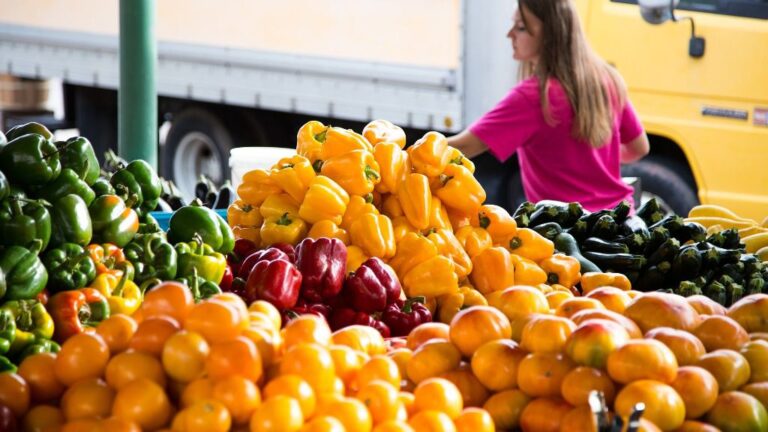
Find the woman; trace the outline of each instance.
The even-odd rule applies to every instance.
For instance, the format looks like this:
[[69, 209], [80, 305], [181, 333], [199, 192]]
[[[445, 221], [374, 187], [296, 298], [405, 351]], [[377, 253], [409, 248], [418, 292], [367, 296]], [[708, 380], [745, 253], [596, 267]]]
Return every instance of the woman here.
[[512, 27], [506, 36], [511, 38], [515, 59], [521, 62], [522, 81], [494, 108], [463, 132], [448, 139], [450, 143], [471, 158], [489, 149], [498, 160], [504, 161], [517, 151], [526, 198], [531, 201], [551, 199], [569, 202], [577, 201], [590, 211], [611, 207], [625, 199], [632, 203], [633, 189], [621, 180], [620, 164], [634, 162], [649, 152], [648, 139], [626, 95], [626, 88], [619, 74], [591, 50], [583, 32], [572, 0], [519, 0]]

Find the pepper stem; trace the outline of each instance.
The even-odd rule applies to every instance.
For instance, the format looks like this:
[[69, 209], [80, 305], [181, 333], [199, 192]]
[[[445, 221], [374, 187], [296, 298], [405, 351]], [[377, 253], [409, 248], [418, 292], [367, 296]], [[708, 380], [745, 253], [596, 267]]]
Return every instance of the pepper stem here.
[[401, 309], [402, 312], [407, 313], [411, 313], [412, 311], [412, 307], [414, 303], [418, 303], [425, 304], [426, 300], [427, 299], [423, 296], [416, 296], [418, 297], [413, 297], [406, 300], [404, 303], [403, 307]]
[[550, 284], [550, 285], [559, 283], [559, 276], [555, 273], [549, 273], [547, 279], [547, 283]]
[[479, 223], [480, 227], [486, 229], [490, 224], [491, 223], [490, 218], [485, 215], [481, 213], [478, 214], [479, 218]]
[[515, 237], [511, 239], [509, 243], [509, 248], [513, 250], [518, 248], [522, 246], [523, 242], [519, 237]]
[[319, 133], [314, 135], [315, 140], [321, 143], [324, 143], [326, 140], [327, 135], [328, 127], [327, 127], [324, 129]]
[[278, 220], [276, 223], [277, 225], [286, 226], [290, 226], [293, 221], [288, 216], [289, 212], [285, 212]]
[[379, 179], [380, 177], [379, 173], [372, 168], [371, 166], [367, 165], [366, 164], [364, 171], [364, 172], [366, 179], [373, 180]]
[[313, 169], [316, 173], [320, 173], [321, 172], [324, 161], [317, 159], [312, 165]]

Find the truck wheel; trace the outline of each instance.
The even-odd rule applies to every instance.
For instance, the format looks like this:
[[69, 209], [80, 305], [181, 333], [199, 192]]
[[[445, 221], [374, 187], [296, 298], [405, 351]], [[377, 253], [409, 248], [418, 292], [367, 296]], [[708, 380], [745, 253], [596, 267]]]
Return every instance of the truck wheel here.
[[164, 176], [172, 179], [184, 194], [186, 199], [194, 198], [194, 187], [200, 175], [205, 173], [215, 184], [219, 185], [229, 178], [229, 153], [233, 145], [233, 139], [230, 132], [219, 118], [209, 112], [199, 108], [190, 108], [173, 117], [163, 149], [162, 163]]
[[665, 209], [680, 215], [687, 215], [690, 209], [699, 203], [695, 184], [687, 168], [679, 163], [663, 157], [655, 156], [649, 156], [639, 161], [622, 167], [622, 176], [629, 177], [640, 177], [643, 200], [655, 197], [660, 200]]

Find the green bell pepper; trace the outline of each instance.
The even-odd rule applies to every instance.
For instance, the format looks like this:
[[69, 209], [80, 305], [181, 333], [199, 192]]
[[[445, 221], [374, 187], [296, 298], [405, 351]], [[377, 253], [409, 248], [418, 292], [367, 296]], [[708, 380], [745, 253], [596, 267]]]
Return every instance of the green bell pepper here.
[[84, 182], [72, 168], [64, 168], [56, 179], [49, 183], [37, 189], [36, 196], [52, 203], [65, 196], [71, 194], [75, 194], [82, 198], [87, 206], [95, 199], [95, 194], [85, 181]]
[[163, 232], [159, 224], [155, 218], [150, 214], [148, 213], [143, 216], [143, 221], [139, 223], [139, 228], [138, 233], [143, 234], [147, 234], [158, 233]]
[[87, 286], [96, 278], [96, 267], [94, 262], [91, 258], [81, 246], [73, 243], [66, 243], [56, 248], [48, 250], [42, 257], [42, 261], [49, 273], [49, 290], [58, 291], [79, 289]]
[[135, 274], [134, 281], [139, 284], [148, 279], [157, 278], [164, 280], [170, 280], [175, 278], [177, 274], [177, 253], [173, 246], [167, 241], [162, 233], [157, 233], [153, 234], [145, 234], [137, 235], [134, 240], [124, 247], [123, 252], [127, 260], [131, 262], [135, 269]]
[[42, 243], [39, 239], [32, 242], [29, 249], [16, 245], [6, 248], [0, 255], [0, 266], [5, 274], [7, 288], [4, 298], [6, 300], [34, 299], [45, 287], [48, 280], [48, 273], [38, 256]]
[[58, 353], [62, 347], [58, 343], [53, 340], [47, 339], [35, 339], [32, 343], [26, 346], [16, 357], [18, 364], [22, 363], [26, 357], [37, 354], [44, 353]]
[[210, 245], [203, 243], [202, 238], [197, 234], [192, 241], [179, 243], [174, 246], [178, 255], [178, 269], [177, 276], [182, 277], [191, 276], [194, 272], [204, 279], [217, 284], [221, 282], [227, 264], [226, 257], [222, 254], [215, 251]]
[[8, 310], [15, 317], [16, 327], [15, 337], [11, 345], [9, 352], [10, 356], [20, 353], [28, 346], [37, 340], [52, 339], [54, 332], [54, 325], [53, 320], [43, 304], [37, 300], [17, 300], [13, 301], [9, 301], [0, 306], [0, 310]]
[[60, 152], [60, 159], [63, 168], [72, 168], [86, 184], [91, 185], [99, 178], [100, 172], [100, 166], [93, 147], [87, 138], [78, 136], [79, 137], [73, 137], [64, 142], [56, 142], [56, 145]]
[[14, 315], [8, 310], [0, 310], [0, 354], [6, 354], [9, 350], [15, 338], [16, 332], [16, 324]]
[[7, 246], [17, 245], [22, 246], [27, 246], [33, 241], [38, 239], [42, 241], [41, 251], [47, 247], [51, 237], [52, 225], [51, 215], [46, 206], [48, 202], [36, 200], [28, 200], [12, 196], [0, 202], [0, 244]]
[[111, 243], [121, 247], [126, 246], [135, 236], [139, 228], [139, 220], [136, 211], [128, 207], [124, 201], [117, 195], [102, 195], [95, 199], [88, 209], [93, 227], [93, 240], [98, 243]]
[[193, 267], [191, 275], [175, 279], [189, 287], [193, 297], [196, 302], [212, 297], [213, 295], [221, 293], [222, 291], [218, 284], [199, 276], [197, 273], [197, 269]]
[[0, 200], [3, 200], [7, 198], [10, 194], [11, 188], [10, 184], [8, 180], [2, 171], [0, 171]]
[[27, 134], [14, 139], [0, 149], [0, 168], [8, 178], [10, 182], [25, 186], [43, 185], [55, 179], [61, 171], [61, 165], [58, 151], [53, 143], [38, 134]]
[[138, 196], [136, 202], [131, 207], [137, 210], [140, 215], [155, 209], [162, 191], [162, 186], [159, 178], [153, 168], [146, 161], [138, 159], [131, 162], [124, 168], [114, 173], [109, 182], [114, 186], [117, 195], [127, 201], [130, 196], [134, 195]]
[[70, 194], [60, 198], [53, 203], [52, 216], [52, 232], [50, 245], [55, 247], [68, 242], [78, 244], [82, 246], [89, 244], [93, 236], [93, 230], [91, 218], [86, 203], [80, 196], [74, 194]]
[[186, 242], [192, 241], [196, 234], [200, 236], [205, 244], [210, 245], [215, 251], [226, 254], [232, 251], [234, 247], [234, 236], [226, 221], [213, 210], [203, 206], [199, 200], [195, 200], [191, 205], [180, 208], [173, 213], [169, 221], [168, 239], [173, 243]]
[[11, 360], [4, 356], [0, 355], [0, 373], [4, 373], [8, 372], [12, 373], [16, 373], [18, 369], [17, 367]]
[[12, 141], [12, 140], [24, 135], [29, 134], [37, 134], [42, 135], [45, 139], [50, 140], [53, 138], [53, 133], [45, 126], [39, 123], [35, 122], [28, 122], [30, 123], [21, 124], [13, 127], [6, 132], [6, 136], [8, 141]]
[[108, 179], [100, 177], [91, 185], [91, 188], [94, 192], [96, 197], [104, 195], [114, 195], [115, 191], [114, 187], [110, 184]]

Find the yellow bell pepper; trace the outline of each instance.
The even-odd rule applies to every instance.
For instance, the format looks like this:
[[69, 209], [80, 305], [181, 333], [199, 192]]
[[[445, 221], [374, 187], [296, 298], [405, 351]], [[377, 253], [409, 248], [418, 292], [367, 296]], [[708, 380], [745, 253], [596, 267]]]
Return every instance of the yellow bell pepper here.
[[452, 232], [454, 231], [448, 216], [447, 210], [438, 197], [432, 195], [430, 210], [429, 229], [446, 229]]
[[580, 280], [581, 276], [580, 269], [581, 271], [580, 263], [576, 258], [560, 253], [556, 253], [540, 262], [541, 268], [547, 273], [547, 283], [552, 284], [559, 284], [564, 286], [570, 288], [577, 284]]
[[364, 196], [372, 192], [376, 184], [380, 182], [379, 166], [374, 158], [372, 153], [364, 150], [354, 150], [323, 161], [320, 173], [334, 180], [351, 195], [359, 195]]
[[372, 256], [387, 260], [395, 255], [396, 247], [392, 223], [388, 216], [369, 213], [363, 213], [351, 226], [349, 230], [350, 238], [351, 243], [361, 248], [367, 255]]
[[494, 241], [494, 244], [498, 244], [506, 238], [513, 236], [517, 230], [517, 226], [516, 222], [508, 212], [502, 207], [490, 204], [487, 204], [480, 207], [478, 211], [472, 216], [471, 224], [476, 227], [480, 227], [486, 229]]
[[312, 181], [316, 175], [310, 161], [306, 157], [299, 155], [281, 159], [272, 169], [270, 176], [274, 183], [280, 187], [288, 194], [298, 202], [303, 201], [305, 195]]
[[242, 183], [238, 186], [237, 195], [246, 203], [256, 207], [260, 206], [267, 197], [281, 193], [282, 189], [274, 183], [270, 177], [270, 172], [262, 169], [256, 169], [248, 172], [243, 176]]
[[431, 178], [439, 176], [444, 171], [450, 160], [451, 154], [448, 149], [448, 142], [444, 135], [433, 131], [428, 133], [407, 149], [414, 170], [418, 173], [423, 174]]
[[268, 196], [263, 202], [259, 208], [259, 212], [264, 219], [279, 217], [286, 213], [293, 217], [298, 215], [299, 207], [299, 203], [289, 195], [286, 193], [277, 194]]
[[261, 246], [266, 247], [279, 242], [295, 245], [307, 235], [307, 227], [306, 222], [295, 215], [286, 212], [280, 216], [274, 217], [266, 217], [260, 232], [261, 240]]
[[373, 151], [373, 146], [361, 135], [351, 130], [335, 127], [330, 127], [327, 131], [325, 137], [325, 141], [322, 146], [321, 159], [325, 162], [329, 160], [353, 151], [364, 151], [370, 153]]
[[360, 218], [363, 214], [370, 213], [377, 215], [380, 214], [378, 210], [373, 204], [368, 202], [361, 196], [353, 195], [350, 199], [347, 209], [342, 218], [341, 227], [347, 230], [351, 229], [351, 225]]
[[432, 197], [429, 187], [429, 183], [426, 175], [415, 173], [410, 173], [405, 179], [398, 189], [397, 196], [405, 215], [413, 226], [421, 231], [429, 227]]
[[463, 166], [468, 169], [471, 173], [475, 173], [475, 166], [473, 162], [468, 158], [459, 150], [453, 147], [449, 146], [448, 151], [450, 155], [449, 159], [449, 163], [455, 164]]
[[376, 186], [376, 190], [382, 193], [396, 193], [399, 186], [402, 182], [404, 178], [411, 170], [407, 152], [403, 151], [397, 144], [389, 142], [381, 142], [374, 147], [373, 153], [374, 157], [380, 168], [381, 181]]
[[237, 199], [227, 207], [227, 221], [231, 227], [238, 226], [262, 226], [263, 218], [258, 208], [250, 204], [245, 203], [242, 199]]
[[473, 258], [486, 249], [493, 246], [492, 238], [491, 237], [487, 230], [467, 225], [457, 230], [455, 236], [470, 257]]
[[131, 315], [138, 309], [142, 302], [143, 298], [142, 292], [138, 286], [124, 275], [120, 278], [114, 274], [106, 273], [102, 273], [97, 276], [89, 287], [96, 290], [107, 298], [111, 314], [122, 314]]
[[471, 225], [471, 215], [462, 212], [448, 207], [446, 207], [446, 211], [454, 231], [457, 231], [463, 227]]
[[477, 212], [482, 205], [486, 198], [486, 194], [483, 188], [470, 171], [461, 165], [449, 164], [440, 176], [442, 187], [437, 189], [436, 194], [442, 201], [445, 206], [452, 208], [466, 214], [473, 214]]
[[364, 262], [370, 258], [360, 247], [353, 245], [349, 245], [347, 248], [347, 256], [346, 269], [347, 273], [356, 271], [360, 266]]
[[411, 232], [406, 234], [403, 238], [397, 245], [397, 252], [393, 258], [389, 261], [389, 264], [401, 279], [412, 269], [417, 265], [437, 255], [438, 251], [434, 243], [424, 236], [416, 232]]
[[515, 284], [515, 274], [514, 265], [510, 253], [505, 249], [501, 247], [491, 247], [484, 250], [472, 259], [473, 270], [470, 275], [470, 279], [474, 287], [483, 294], [487, 295], [492, 292], [502, 290]]
[[437, 317], [438, 321], [449, 324], [455, 315], [462, 310], [473, 306], [488, 305], [487, 301], [483, 295], [470, 286], [462, 285], [457, 292], [442, 295], [437, 298]]
[[595, 289], [604, 286], [612, 286], [627, 291], [631, 290], [631, 284], [627, 276], [621, 273], [604, 272], [587, 272], [581, 275], [580, 282], [581, 290], [584, 295]]
[[297, 136], [297, 141], [296, 152], [300, 155], [308, 159], [312, 165], [317, 160], [321, 159], [323, 144], [326, 140], [326, 134], [329, 127], [318, 121], [313, 121], [306, 122], [299, 130]]
[[349, 245], [349, 236], [346, 230], [340, 227], [332, 221], [325, 219], [313, 224], [306, 237], [317, 239], [323, 237], [332, 238], [336, 238], [342, 241], [345, 245]]
[[397, 217], [404, 216], [404, 212], [397, 196], [393, 194], [385, 194], [382, 200], [381, 208], [381, 212], [386, 215], [393, 219]]
[[251, 241], [257, 246], [261, 244], [261, 225], [257, 226], [247, 226], [237, 225], [232, 228], [233, 234], [236, 239], [246, 239]]
[[341, 224], [342, 218], [346, 210], [350, 200], [348, 193], [339, 185], [334, 181], [326, 176], [318, 175], [312, 181], [299, 209], [298, 213], [301, 218], [309, 223], [313, 224], [325, 220], [329, 220], [338, 225]]
[[393, 228], [396, 244], [400, 242], [406, 234], [411, 233], [417, 232], [416, 228], [412, 226], [405, 216], [399, 216], [392, 218]]
[[451, 231], [443, 228], [444, 229], [436, 229], [426, 237], [436, 245], [439, 254], [450, 258], [454, 263], [457, 276], [461, 280], [467, 277], [472, 271], [472, 262], [470, 258], [459, 242]]
[[524, 257], [534, 261], [538, 262], [553, 255], [554, 251], [554, 243], [533, 230], [528, 228], [519, 228], [515, 234], [503, 240], [502, 245], [506, 247], [513, 253]]
[[406, 136], [403, 129], [387, 120], [373, 120], [364, 127], [363, 131], [363, 135], [374, 147], [380, 143], [385, 142], [389, 142], [398, 145], [400, 149], [404, 148], [406, 143]]
[[514, 276], [515, 284], [522, 285], [536, 286], [547, 282], [547, 272], [545, 271], [535, 262], [519, 255], [512, 253], [511, 256], [514, 268]]
[[419, 296], [434, 297], [458, 291], [458, 278], [454, 269], [454, 264], [452, 260], [444, 256], [434, 256], [412, 268], [402, 279], [404, 291], [408, 297], [415, 297]]

